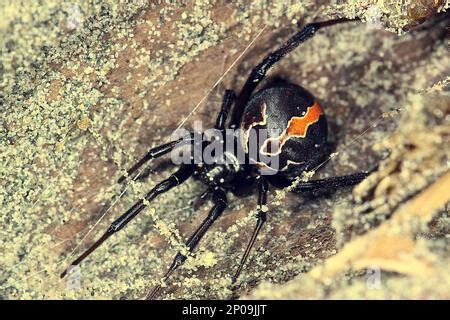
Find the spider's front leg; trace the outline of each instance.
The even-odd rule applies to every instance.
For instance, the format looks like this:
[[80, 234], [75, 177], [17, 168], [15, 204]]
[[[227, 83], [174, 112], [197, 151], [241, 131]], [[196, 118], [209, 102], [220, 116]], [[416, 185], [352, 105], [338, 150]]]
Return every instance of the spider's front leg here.
[[122, 183], [125, 179], [136, 171], [144, 164], [150, 160], [158, 158], [170, 152], [183, 144], [188, 143], [192, 144], [194, 140], [193, 133], [188, 137], [184, 137], [156, 147], [150, 149], [144, 157], [143, 157], [137, 162], [128, 170], [126, 175], [124, 175], [118, 179], [118, 183]]
[[[193, 251], [201, 239], [207, 231], [211, 226], [223, 212], [227, 206], [227, 199], [225, 191], [218, 189], [213, 191], [213, 200], [215, 204], [207, 216], [202, 223], [196, 230], [188, 239], [186, 243], [186, 246], [189, 252]], [[183, 264], [187, 258], [186, 256], [179, 252], [178, 252], [173, 261], [168, 271], [164, 275], [162, 279], [165, 282], [175, 270]], [[162, 285], [157, 285], [145, 299], [154, 299], [160, 290]]]
[[157, 184], [144, 198], [137, 202], [128, 210], [111, 224], [107, 231], [90, 247], [78, 258], [72, 262], [70, 266], [61, 275], [61, 279], [65, 276], [70, 268], [79, 264], [107, 239], [115, 233], [119, 231], [123, 228], [147, 206], [144, 202], [151, 201], [161, 194], [166, 192], [184, 182], [191, 176], [192, 176], [195, 170], [195, 166], [191, 164], [181, 165], [180, 170], [178, 170], [168, 178]]

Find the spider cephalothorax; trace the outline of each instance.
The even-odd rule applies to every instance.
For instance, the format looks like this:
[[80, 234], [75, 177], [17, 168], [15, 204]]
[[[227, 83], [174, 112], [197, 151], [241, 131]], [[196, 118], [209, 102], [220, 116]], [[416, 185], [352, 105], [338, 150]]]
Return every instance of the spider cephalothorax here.
[[[275, 84], [253, 93], [271, 67], [300, 44], [310, 38], [321, 28], [347, 21], [347, 19], [337, 19], [323, 22], [308, 24], [254, 68], [237, 97], [232, 90], [226, 90], [221, 108], [214, 129], [219, 132], [222, 145], [226, 145], [230, 142], [234, 147], [230, 150], [214, 152], [208, 161], [201, 157], [188, 157], [188, 161], [183, 162], [175, 173], [155, 186], [149, 193], [113, 222], [104, 235], [70, 265], [77, 265], [113, 234], [121, 229], [146, 207], [148, 203], [161, 194], [179, 185], [193, 175], [207, 187], [201, 198], [211, 195], [214, 205], [206, 218], [186, 242], [187, 251], [192, 252], [208, 229], [220, 216], [227, 207], [227, 192], [237, 192], [244, 186], [258, 183], [258, 206], [257, 223], [238, 267], [232, 279], [234, 283], [241, 272], [259, 232], [266, 220], [269, 185], [276, 187], [286, 187], [291, 185], [292, 181], [304, 171], [316, 168], [326, 154], [327, 124], [323, 110], [313, 95], [300, 86], [287, 83]], [[214, 139], [202, 139], [199, 143], [195, 138], [198, 134], [190, 133], [183, 137], [152, 149], [121, 178], [120, 182], [131, 176], [147, 161], [165, 155], [186, 145], [192, 149], [200, 148], [201, 153], [205, 151], [214, 143]], [[338, 188], [357, 184], [367, 176], [368, 171], [345, 176], [297, 183], [290, 191], [299, 193], [327, 188]], [[178, 253], [169, 269], [162, 278], [164, 282], [187, 259], [185, 255]], [[162, 287], [157, 286], [148, 297], [153, 298]], [[227, 129], [237, 130], [238, 134], [227, 134]], [[226, 123], [230, 110], [232, 114], [228, 127]], [[68, 274], [66, 269], [61, 276]], [[138, 179], [139, 173], [133, 178]]]

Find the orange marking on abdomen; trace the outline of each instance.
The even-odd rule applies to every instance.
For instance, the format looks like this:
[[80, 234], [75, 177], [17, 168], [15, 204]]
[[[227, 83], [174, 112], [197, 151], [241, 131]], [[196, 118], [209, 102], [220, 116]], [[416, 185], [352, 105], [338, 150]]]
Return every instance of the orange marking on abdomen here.
[[285, 134], [289, 137], [292, 136], [300, 137], [304, 138], [306, 135], [308, 127], [312, 124], [318, 121], [321, 114], [323, 113], [321, 108], [316, 101], [312, 106], [307, 108], [306, 114], [302, 117], [294, 117], [289, 121], [287, 129]]
[[[292, 117], [289, 121], [286, 128], [279, 137], [267, 139], [263, 144], [260, 150], [261, 153], [268, 155], [275, 155], [281, 153], [282, 147], [289, 138], [294, 137], [298, 137], [302, 138], [306, 137], [307, 131], [309, 126], [317, 122], [323, 113], [322, 109], [319, 104], [315, 101], [313, 105], [307, 108], [306, 113], [301, 117]], [[270, 142], [270, 151], [266, 150]], [[276, 150], [271, 150], [275, 146]]]

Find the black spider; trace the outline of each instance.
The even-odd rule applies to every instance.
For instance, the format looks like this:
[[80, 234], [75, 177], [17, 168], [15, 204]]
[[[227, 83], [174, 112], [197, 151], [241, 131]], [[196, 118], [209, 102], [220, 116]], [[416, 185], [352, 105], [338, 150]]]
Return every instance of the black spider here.
[[[217, 118], [215, 128], [224, 134], [228, 114], [234, 103], [234, 107], [229, 127], [238, 129], [239, 137], [224, 135], [222, 142], [232, 141], [239, 151], [244, 151], [245, 159], [244, 163], [239, 162], [236, 153], [226, 153], [217, 154], [212, 163], [199, 163], [193, 162], [182, 164], [178, 170], [167, 179], [156, 185], [145, 197], [146, 201], [151, 201], [161, 194], [184, 182], [191, 176], [195, 176], [209, 188], [200, 196], [203, 200], [208, 194], [212, 194], [214, 205], [207, 217], [185, 243], [191, 253], [208, 229], [227, 207], [227, 191], [236, 192], [244, 185], [257, 181], [259, 190], [257, 223], [241, 261], [232, 279], [233, 284], [239, 276], [260, 230], [266, 220], [266, 206], [269, 184], [279, 189], [291, 186], [295, 178], [304, 172], [315, 168], [328, 156], [326, 147], [327, 133], [327, 123], [323, 111], [311, 93], [299, 86], [287, 83], [273, 85], [265, 88], [254, 94], [254, 90], [263, 79], [266, 73], [273, 65], [303, 42], [310, 38], [321, 28], [348, 21], [346, 18], [327, 21], [308, 24], [253, 69], [238, 96], [232, 90], [226, 90], [221, 109]], [[368, 176], [369, 172], [362, 172], [350, 175], [297, 183], [291, 191], [297, 193], [355, 185]], [[70, 266], [76, 266], [113, 234], [125, 227], [132, 219], [146, 207], [144, 200], [140, 200], [115, 221], [111, 225], [104, 235], [78, 258]], [[186, 137], [153, 148], [118, 181], [123, 181], [149, 160], [165, 155], [181, 145], [190, 144], [195, 149], [194, 133]], [[249, 149], [250, 132], [258, 132], [265, 130], [268, 134], [264, 140], [257, 139], [257, 152], [253, 157]], [[178, 253], [169, 269], [163, 277], [164, 282], [186, 260], [186, 256]], [[263, 161], [264, 157], [273, 158], [276, 154], [278, 161], [276, 168]], [[203, 140], [199, 147], [204, 150], [212, 141]], [[148, 297], [154, 298], [161, 287], [157, 286]], [[263, 175], [262, 170], [276, 171]], [[60, 276], [64, 277], [67, 273], [67, 269]], [[274, 136], [274, 132], [282, 133]]]

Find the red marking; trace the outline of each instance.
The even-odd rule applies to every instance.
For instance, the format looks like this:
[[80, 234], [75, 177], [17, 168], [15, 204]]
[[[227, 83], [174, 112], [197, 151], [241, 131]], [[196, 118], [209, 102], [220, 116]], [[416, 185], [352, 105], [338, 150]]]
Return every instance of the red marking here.
[[271, 138], [266, 140], [260, 150], [262, 154], [263, 153], [267, 155], [275, 155], [281, 153], [282, 147], [289, 138], [294, 137], [298, 137], [302, 138], [306, 137], [308, 127], [318, 121], [323, 112], [319, 104], [315, 101], [313, 105], [307, 108], [306, 114], [301, 117], [292, 117], [289, 121], [286, 128], [279, 137], [275, 138]]
[[293, 117], [288, 123], [287, 133], [284, 134], [288, 137], [294, 136], [296, 137], [300, 137], [304, 138], [306, 135], [308, 127], [312, 124], [318, 121], [321, 114], [323, 113], [321, 108], [316, 101], [312, 106], [307, 108], [306, 114], [302, 117]]

